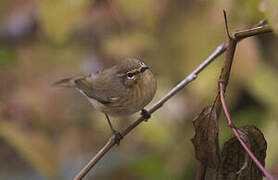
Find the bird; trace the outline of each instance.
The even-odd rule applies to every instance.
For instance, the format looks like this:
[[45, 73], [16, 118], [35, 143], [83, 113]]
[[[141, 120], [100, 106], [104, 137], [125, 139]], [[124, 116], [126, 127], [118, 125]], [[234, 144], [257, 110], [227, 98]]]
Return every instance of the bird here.
[[150, 68], [143, 62], [135, 58], [129, 58], [123, 60], [111, 67], [99, 71], [95, 73], [91, 73], [87, 75], [68, 78], [60, 80], [54, 83], [53, 86], [74, 88], [87, 97], [90, 103], [100, 112], [104, 113], [112, 133], [115, 135], [118, 145], [123, 136], [114, 129], [110, 120], [109, 116], [120, 117], [131, 115], [141, 110], [141, 114], [147, 119], [151, 116], [144, 108], [153, 98], [157, 89], [157, 82], [155, 77]]

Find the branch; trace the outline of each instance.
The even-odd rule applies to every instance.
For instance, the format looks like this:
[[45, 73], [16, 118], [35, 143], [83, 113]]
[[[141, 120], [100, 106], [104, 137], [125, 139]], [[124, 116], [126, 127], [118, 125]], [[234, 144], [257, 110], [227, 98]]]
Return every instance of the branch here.
[[224, 90], [225, 91], [227, 84], [228, 86], [228, 82], [230, 75], [231, 68], [233, 61], [233, 59], [237, 43], [241, 40], [252, 36], [259, 35], [267, 33], [272, 32], [272, 30], [270, 26], [264, 23], [260, 23], [258, 26], [244, 30], [235, 32], [233, 37], [229, 33], [228, 25], [225, 11], [223, 11], [224, 15], [225, 22], [227, 35], [229, 40], [228, 42], [226, 55], [225, 57], [224, 64], [222, 68], [222, 70], [219, 81], [225, 83]]
[[241, 138], [238, 130], [233, 123], [233, 122], [230, 117], [229, 113], [226, 106], [225, 99], [224, 94], [225, 96], [225, 91], [227, 87], [231, 69], [234, 58], [234, 55], [236, 48], [237, 43], [242, 39], [256, 35], [267, 33], [272, 31], [269, 25], [267, 25], [263, 24], [256, 27], [234, 33], [234, 36], [231, 36], [229, 33], [228, 25], [225, 11], [223, 11], [224, 15], [225, 22], [227, 35], [229, 39], [228, 43], [227, 50], [224, 62], [219, 80], [219, 85], [220, 99], [219, 101], [219, 96], [217, 96], [218, 102], [221, 101], [219, 104], [223, 107], [226, 117], [227, 117], [229, 126], [231, 127], [235, 135], [240, 142], [243, 147], [247, 152], [252, 159], [265, 175], [267, 177], [271, 180], [275, 179], [267, 172], [263, 166], [258, 160], [247, 146], [246, 144]]
[[[188, 84], [195, 79], [196, 79], [198, 74], [215, 59], [219, 56], [226, 50], [227, 46], [224, 42], [223, 44], [219, 45], [213, 53], [202, 63], [190, 74], [183, 80], [171, 90], [163, 97], [152, 106], [148, 111], [151, 115], [153, 113], [163, 106], [164, 103], [166, 102], [178, 92]], [[89, 162], [77, 175], [74, 179], [75, 180], [82, 180], [83, 178], [90, 170], [116, 143], [115, 138], [115, 136], [111, 136], [105, 145], [99, 151]], [[147, 119], [142, 116], [141, 116], [120, 134], [124, 137], [142, 122]]]
[[[219, 168], [219, 160], [218, 158], [219, 154], [218, 147], [219, 149], [218, 140], [218, 121], [220, 114], [222, 110], [222, 106], [220, 94], [220, 88], [219, 86], [218, 91], [212, 106], [206, 107], [203, 110], [196, 119], [193, 120], [193, 124], [196, 132], [194, 137], [192, 141], [195, 148], [196, 157], [201, 163], [198, 167], [197, 173], [195, 179], [200, 180], [204, 179], [206, 172], [206, 168], [209, 167], [216, 170]], [[231, 36], [228, 26], [227, 17], [224, 10], [224, 16], [225, 22], [226, 32], [228, 39], [227, 48], [221, 72], [219, 79], [219, 83], [223, 84], [223, 93], [225, 93], [226, 88], [228, 84], [229, 79], [232, 65], [237, 43], [241, 40], [248, 37], [265, 33], [272, 32], [270, 26], [266, 24], [266, 21], [261, 21], [259, 24], [252, 28], [249, 28], [245, 30], [236, 32]], [[232, 127], [234, 126], [231, 120], [228, 124]]]
[[[240, 136], [240, 134], [238, 130], [235, 126], [233, 126], [231, 127], [236, 137], [248, 154], [255, 163], [257, 166], [269, 180], [274, 180], [274, 179], [271, 174], [267, 172], [265, 168], [263, 166], [255, 156], [251, 150], [248, 147], [244, 141]], [[222, 105], [229, 124], [233, 124], [232, 120], [231, 119], [230, 115], [226, 106], [226, 104], [224, 94], [224, 84], [220, 83], [220, 93]]]

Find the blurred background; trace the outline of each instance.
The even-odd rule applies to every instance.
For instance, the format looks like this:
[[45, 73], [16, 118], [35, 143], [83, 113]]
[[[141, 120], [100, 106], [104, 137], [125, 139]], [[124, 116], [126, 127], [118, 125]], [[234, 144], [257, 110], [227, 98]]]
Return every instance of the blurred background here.
[[[128, 57], [135, 57], [142, 60], [151, 67], [158, 80], [158, 90], [151, 104], [160, 98], [192, 71], [222, 43], [226, 41], [222, 10], [226, 9], [232, 31], [243, 29], [257, 24], [260, 20], [267, 19], [276, 31], [278, 27], [278, 5], [276, 0], [184, 0], [62, 0], [58, 1], [46, 0], [14, 0], [10, 1], [0, 0], [0, 179], [10, 180], [19, 179], [25, 180], [71, 179], [105, 143], [111, 134], [104, 115], [96, 111], [83, 96], [76, 91], [69, 89], [55, 88], [50, 85], [55, 81], [64, 78], [98, 71]], [[201, 73], [198, 78], [158, 110], [147, 123], [143, 123], [125, 138], [118, 147], [114, 147], [90, 172], [86, 179], [145, 179], [149, 180], [166, 179], [193, 179], [196, 173], [197, 163], [191, 139], [194, 134], [192, 119], [207, 105], [212, 103], [216, 93], [218, 79], [223, 59], [222, 55]], [[244, 39], [237, 48], [229, 86], [226, 94], [229, 108], [237, 126], [255, 125], [263, 132], [268, 143], [266, 163], [266, 168], [273, 174], [278, 175], [278, 143], [277, 139], [278, 125], [278, 85], [277, 81], [278, 69], [278, 37], [272, 34]], [[220, 146], [233, 135], [223, 115], [220, 121]], [[122, 130], [138, 117], [138, 113], [134, 116], [123, 118], [112, 118], [112, 122], [118, 130]]]

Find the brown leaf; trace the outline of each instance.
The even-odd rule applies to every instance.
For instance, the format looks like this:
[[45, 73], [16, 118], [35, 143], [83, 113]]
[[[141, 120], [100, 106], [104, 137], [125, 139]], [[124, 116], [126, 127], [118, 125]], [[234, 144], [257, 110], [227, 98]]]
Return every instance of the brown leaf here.
[[[221, 155], [222, 162], [221, 163], [220, 170], [218, 173], [218, 179], [233, 180], [235, 179], [240, 180], [262, 180], [263, 176], [260, 170], [249, 156], [236, 137], [234, 137], [225, 142]], [[267, 144], [261, 131], [254, 126], [246, 126], [239, 129], [240, 135], [242, 139], [243, 139], [254, 154], [263, 165], [265, 164], [264, 159], [265, 161], [266, 154]]]
[[193, 124], [195, 129], [195, 136], [191, 140], [195, 148], [195, 152], [196, 158], [204, 164], [210, 167], [210, 168], [217, 169], [219, 165], [220, 161], [219, 149], [218, 134], [218, 121], [219, 113], [217, 113], [214, 107], [216, 107], [214, 106], [212, 107], [208, 107], [204, 108], [202, 112], [193, 120]]

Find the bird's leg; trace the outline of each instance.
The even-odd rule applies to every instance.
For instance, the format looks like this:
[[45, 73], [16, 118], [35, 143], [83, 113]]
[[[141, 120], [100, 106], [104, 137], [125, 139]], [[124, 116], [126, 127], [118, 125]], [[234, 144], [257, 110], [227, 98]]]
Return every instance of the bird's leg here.
[[108, 115], [105, 113], [106, 118], [108, 122], [110, 128], [112, 132], [112, 133], [115, 137], [116, 144], [119, 145], [120, 143], [120, 141], [123, 137], [120, 132], [116, 131], [113, 127]]
[[142, 109], [140, 114], [142, 115], [145, 120], [146, 123], [148, 120], [151, 116], [151, 115], [147, 110], [143, 109]]

